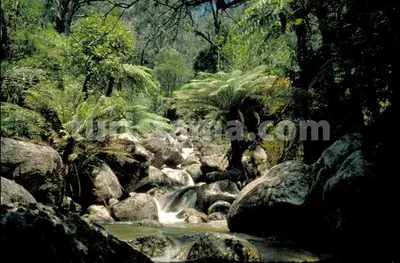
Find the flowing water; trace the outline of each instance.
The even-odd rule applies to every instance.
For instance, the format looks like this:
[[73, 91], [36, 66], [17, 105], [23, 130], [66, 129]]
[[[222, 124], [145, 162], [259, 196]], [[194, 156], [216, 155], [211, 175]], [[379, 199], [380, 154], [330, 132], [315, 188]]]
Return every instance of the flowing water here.
[[107, 231], [122, 240], [127, 240], [159, 233], [169, 237], [174, 241], [174, 246], [165, 248], [163, 257], [153, 258], [154, 262], [184, 262], [191, 246], [198, 234], [209, 232], [228, 233], [246, 239], [256, 247], [262, 256], [263, 262], [314, 262], [320, 260], [317, 256], [301, 248], [295, 243], [274, 238], [270, 238], [266, 239], [243, 234], [230, 233], [225, 220], [217, 221], [212, 221], [207, 223], [189, 224], [184, 222], [184, 219], [180, 219], [175, 216], [185, 208], [194, 208], [197, 200], [197, 189], [200, 185], [190, 185], [172, 191], [156, 199], [159, 216], [159, 220], [163, 227], [156, 227], [134, 226], [127, 223], [119, 223], [102, 225]]
[[158, 211], [159, 219], [160, 223], [165, 224], [181, 223], [184, 222], [184, 219], [179, 219], [176, 217], [178, 213], [185, 209], [190, 208], [194, 208], [197, 200], [197, 186], [191, 186], [187, 186], [176, 190], [166, 194], [160, 197], [156, 200]]

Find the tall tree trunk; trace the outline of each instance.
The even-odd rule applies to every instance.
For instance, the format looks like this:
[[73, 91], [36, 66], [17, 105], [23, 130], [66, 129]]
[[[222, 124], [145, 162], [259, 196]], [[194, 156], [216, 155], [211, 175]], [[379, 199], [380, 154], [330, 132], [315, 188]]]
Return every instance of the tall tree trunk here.
[[108, 85], [107, 92], [106, 90], [106, 95], [107, 97], [111, 97], [112, 94], [115, 81], [115, 78], [113, 77], [112, 76], [109, 80]]
[[8, 25], [3, 8], [0, 5], [0, 22], [1, 26], [0, 28], [1, 32], [0, 57], [0, 61], [6, 60], [8, 58], [9, 54], [10, 47], [11, 41], [8, 32]]
[[242, 158], [244, 153], [247, 148], [244, 141], [240, 140], [231, 140], [231, 147], [228, 154], [228, 170], [235, 169], [243, 169]]
[[93, 73], [91, 72], [86, 75], [83, 85], [82, 90], [82, 91], [84, 94], [84, 99], [86, 100], [88, 97], [88, 89], [89, 83], [93, 75]]
[[63, 33], [68, 36], [70, 33], [70, 27], [72, 23], [72, 19], [74, 14], [76, 10], [76, 0], [62, 0], [59, 2], [58, 9], [58, 14], [56, 18], [55, 25], [56, 32]]

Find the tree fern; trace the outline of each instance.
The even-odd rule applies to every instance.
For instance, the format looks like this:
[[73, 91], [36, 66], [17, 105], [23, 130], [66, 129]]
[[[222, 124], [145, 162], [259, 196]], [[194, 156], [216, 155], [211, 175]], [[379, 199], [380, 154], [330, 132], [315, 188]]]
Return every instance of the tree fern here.
[[[285, 79], [268, 75], [266, 67], [259, 67], [249, 72], [235, 71], [228, 73], [221, 72], [214, 74], [203, 74], [197, 79], [184, 86], [176, 93], [175, 104], [179, 114], [183, 116], [189, 116], [195, 118], [203, 114], [207, 118], [218, 121], [224, 127], [230, 121], [241, 121], [245, 128], [244, 132], [253, 132], [258, 137], [258, 127], [262, 118], [277, 118], [276, 115], [280, 115], [287, 104], [290, 96], [289, 82]], [[231, 147], [228, 157], [230, 169], [237, 168], [242, 169], [241, 158], [244, 152], [253, 142], [247, 140], [247, 135], [241, 141], [231, 140]], [[261, 138], [257, 137], [255, 142], [261, 142]]]
[[[278, 111], [280, 107], [284, 106], [282, 102], [287, 102], [289, 95], [289, 84], [288, 80], [274, 76], [266, 75], [266, 67], [259, 67], [249, 72], [235, 71], [231, 73], [220, 72], [215, 74], [202, 74], [199, 79], [194, 80], [183, 86], [180, 90], [176, 92], [175, 103], [178, 110], [183, 114], [188, 114], [191, 110], [204, 111], [219, 119], [226, 121], [233, 117], [238, 110], [244, 111], [248, 111], [252, 108], [262, 109], [268, 116]], [[247, 104], [251, 100], [254, 104]]]
[[92, 95], [86, 100], [83, 99], [84, 95], [80, 90], [80, 86], [71, 80], [67, 86], [63, 89], [58, 89], [55, 83], [45, 82], [27, 91], [26, 105], [38, 111], [42, 108], [48, 108], [54, 110], [57, 114], [63, 125], [64, 130], [70, 135], [89, 134], [96, 131], [96, 126], [102, 121], [107, 125], [104, 136], [111, 132], [115, 131], [110, 125], [114, 124], [119, 125], [121, 129], [124, 126], [133, 132], [146, 132], [158, 128], [168, 128], [168, 120], [161, 117], [155, 114], [150, 113], [147, 107], [138, 103], [144, 101], [133, 96], [130, 92], [124, 91], [116, 92], [113, 96], [109, 97], [102, 95]]

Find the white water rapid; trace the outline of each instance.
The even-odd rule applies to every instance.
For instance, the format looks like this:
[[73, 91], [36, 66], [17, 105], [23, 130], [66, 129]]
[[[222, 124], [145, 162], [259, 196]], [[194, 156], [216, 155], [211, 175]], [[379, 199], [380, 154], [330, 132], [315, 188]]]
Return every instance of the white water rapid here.
[[159, 219], [160, 223], [165, 224], [172, 224], [184, 222], [184, 220], [176, 217], [181, 211], [187, 208], [194, 208], [197, 200], [197, 190], [198, 186], [191, 185], [177, 189], [164, 195], [159, 197], [156, 201], [158, 210]]

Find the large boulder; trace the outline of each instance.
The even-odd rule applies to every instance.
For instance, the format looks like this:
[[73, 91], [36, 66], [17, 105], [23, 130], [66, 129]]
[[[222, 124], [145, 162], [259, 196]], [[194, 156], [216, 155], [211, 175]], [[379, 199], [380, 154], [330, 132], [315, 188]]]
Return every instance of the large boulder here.
[[167, 144], [163, 141], [157, 138], [149, 138], [142, 140], [141, 143], [145, 149], [149, 151], [154, 154], [158, 152], [163, 148], [167, 146]]
[[[363, 249], [368, 248], [373, 249], [373, 245], [376, 241], [371, 238], [378, 235], [377, 231], [381, 231], [383, 226], [378, 226], [376, 218], [380, 218], [383, 214], [379, 215], [377, 204], [379, 203], [378, 195], [379, 187], [379, 178], [374, 175], [373, 165], [366, 160], [362, 151], [359, 150], [350, 155], [343, 163], [333, 177], [326, 182], [323, 192], [323, 204], [325, 215], [330, 232], [338, 247], [338, 251], [343, 252], [347, 250], [351, 247], [354, 249], [359, 248]], [[357, 244], [356, 247], [351, 244]]]
[[183, 170], [178, 170], [169, 168], [165, 168], [161, 170], [175, 185], [190, 186], [194, 185], [193, 179], [192, 178], [188, 173]]
[[310, 192], [313, 196], [318, 195], [317, 199], [321, 199], [324, 185], [338, 170], [343, 162], [354, 152], [361, 149], [364, 144], [364, 140], [361, 134], [356, 133], [341, 137], [340, 139], [336, 141], [328, 148], [324, 151], [318, 161], [311, 166], [315, 174], [310, 188]]
[[316, 238], [321, 238], [331, 236], [331, 230], [327, 227], [326, 216], [328, 212], [326, 209], [326, 204], [323, 203], [324, 198], [323, 194], [325, 185], [338, 171], [345, 160], [356, 151], [360, 150], [364, 145], [364, 137], [360, 134], [357, 133], [348, 135], [342, 137], [336, 141], [324, 151], [318, 161], [312, 165], [313, 173], [313, 178], [309, 189], [309, 193], [307, 197], [306, 204], [307, 213], [310, 215], [310, 223], [316, 228], [320, 229], [320, 231], [314, 231], [321, 235]]
[[193, 179], [191, 177], [188, 173], [182, 170], [167, 168], [160, 170], [158, 168], [151, 166], [149, 169], [149, 176], [143, 179], [137, 186], [134, 192], [146, 192], [156, 187], [164, 187], [183, 186], [187, 186], [194, 185]]
[[225, 155], [214, 155], [210, 156], [203, 156], [200, 161], [201, 161], [201, 170], [203, 174], [206, 174], [212, 172], [218, 171], [222, 171], [226, 169], [228, 165], [228, 162], [226, 157], [225, 159]]
[[204, 184], [198, 189], [197, 196], [196, 208], [200, 211], [207, 213], [209, 207], [214, 203], [218, 201], [225, 201], [231, 203], [236, 199], [239, 194], [239, 191], [235, 183], [227, 180], [220, 181], [210, 184]]
[[92, 172], [93, 190], [94, 197], [96, 202], [103, 203], [113, 198], [117, 199], [122, 196], [122, 190], [117, 177], [113, 172], [108, 165], [104, 164], [99, 167], [95, 167]]
[[[297, 235], [299, 231], [304, 230], [304, 225], [307, 220], [302, 210], [309, 188], [312, 177], [312, 172], [311, 167], [300, 162], [294, 161], [288, 161], [275, 166], [264, 176], [252, 182], [243, 189], [231, 207], [228, 214], [228, 226], [231, 231], [249, 233], [260, 235], [267, 235], [288, 236]], [[247, 219], [251, 218], [251, 224]]]
[[126, 243], [110, 235], [102, 228], [97, 225], [86, 222], [77, 215], [64, 210], [48, 207], [41, 204], [31, 204], [23, 207], [15, 207], [2, 205], [0, 208], [0, 245], [2, 249], [2, 257], [5, 259], [12, 259], [13, 262], [48, 262], [71, 263], [101, 263], [122, 262], [129, 263], [133, 262], [142, 263], [149, 263], [153, 261], [131, 247]]
[[202, 175], [203, 175], [201, 171], [201, 164], [195, 164], [197, 163], [193, 164], [192, 164], [184, 168], [184, 171], [188, 173], [192, 178], [194, 182], [200, 182], [202, 179]]
[[1, 204], [9, 204], [17, 202], [23, 204], [36, 203], [36, 201], [34, 197], [23, 187], [15, 182], [2, 177], [1, 178]]
[[129, 139], [119, 136], [108, 138], [101, 146], [100, 152], [97, 156], [101, 159], [110, 167], [117, 177], [120, 184], [126, 192], [130, 192], [134, 190], [139, 182], [148, 175], [148, 169], [153, 159], [153, 154], [137, 143], [137, 139]]
[[166, 173], [155, 167], [151, 166], [149, 168], [149, 175], [138, 183], [136, 188], [133, 190], [136, 192], [147, 192], [152, 189], [160, 187], [176, 186], [181, 185], [185, 185], [185, 175], [182, 173], [177, 172], [175, 173], [168, 171], [168, 173]]
[[49, 147], [37, 145], [32, 143], [19, 141], [7, 138], [1, 138], [1, 173], [3, 177], [10, 179], [21, 185], [33, 195], [38, 202], [53, 204], [60, 204], [63, 199], [63, 188], [64, 184], [62, 166], [63, 168], [62, 160], [59, 154], [53, 149]]
[[106, 207], [99, 205], [91, 205], [87, 210], [89, 214], [84, 217], [90, 220], [90, 221], [103, 223], [107, 223], [114, 222], [114, 220], [111, 216], [109, 211], [108, 211]]
[[158, 168], [160, 168], [164, 165], [169, 166], [167, 167], [175, 168], [182, 163], [183, 159], [183, 158], [180, 151], [174, 148], [169, 146], [166, 146], [162, 148], [162, 149], [155, 153], [154, 157], [154, 161], [152, 165]]
[[159, 234], [150, 235], [150, 236], [139, 237], [128, 241], [128, 244], [132, 246], [132, 247], [150, 257], [160, 257], [164, 255], [165, 250], [169, 247], [173, 246], [174, 244], [173, 240], [169, 237], [163, 235], [159, 233]]
[[199, 158], [200, 153], [198, 152], [192, 151], [194, 152], [185, 152], [186, 147], [182, 150], [183, 152], [183, 154], [182, 155], [184, 160], [182, 162], [182, 166], [189, 166], [195, 164], [200, 164], [200, 156]]
[[113, 216], [117, 219], [121, 221], [137, 221], [145, 219], [158, 220], [158, 214], [157, 205], [155, 199], [151, 195], [147, 194], [140, 193], [138, 194], [134, 194], [128, 198], [115, 204], [111, 209]]
[[142, 140], [141, 142], [144, 148], [154, 154], [154, 160], [152, 161], [152, 165], [157, 168], [161, 168], [164, 165], [169, 166], [167, 167], [175, 168], [182, 163], [183, 159], [180, 149], [177, 149], [174, 142], [169, 142], [169, 140], [173, 140], [173, 138], [167, 139], [170, 137], [167, 133], [166, 138], [167, 143], [160, 139], [156, 138], [150, 138]]
[[230, 235], [226, 234], [214, 233], [207, 233], [200, 236], [194, 243], [189, 251], [187, 258], [189, 260], [226, 260], [233, 261], [248, 262], [261, 261], [261, 255], [254, 246], [247, 241], [243, 239]]

